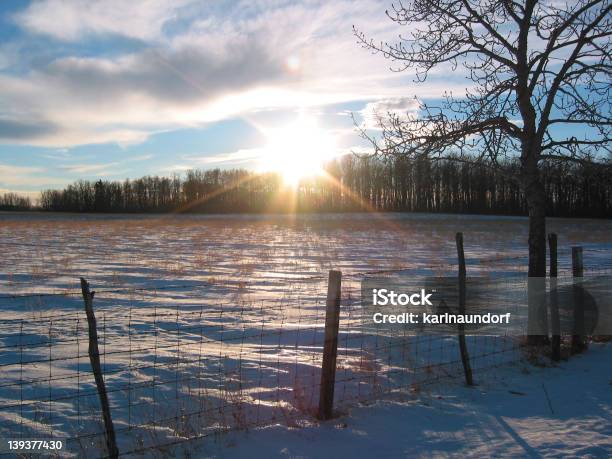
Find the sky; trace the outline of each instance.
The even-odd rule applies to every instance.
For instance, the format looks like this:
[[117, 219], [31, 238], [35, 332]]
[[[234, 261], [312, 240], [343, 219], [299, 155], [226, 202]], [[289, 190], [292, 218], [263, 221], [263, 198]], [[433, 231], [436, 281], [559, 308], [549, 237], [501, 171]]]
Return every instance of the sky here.
[[370, 0], [298, 1], [268, 0], [233, 1], [169, 0], [88, 0], [0, 1], [0, 192], [14, 191], [35, 197], [41, 189], [62, 187], [78, 179], [120, 180], [148, 175], [171, 175], [191, 168], [238, 167], [257, 169], [271, 164], [262, 160], [272, 145], [282, 146], [293, 140], [307, 144], [314, 134], [325, 139], [329, 157], [366, 148], [356, 131], [351, 113], [361, 122], [367, 122], [373, 110], [413, 111], [415, 94], [422, 98], [439, 96], [446, 90], [463, 92], [468, 83], [464, 76], [434, 73], [425, 84], [415, 84], [413, 74], [391, 72], [389, 62], [359, 46], [352, 30], [353, 24], [375, 39], [395, 41], [401, 30], [384, 15], [391, 2]]

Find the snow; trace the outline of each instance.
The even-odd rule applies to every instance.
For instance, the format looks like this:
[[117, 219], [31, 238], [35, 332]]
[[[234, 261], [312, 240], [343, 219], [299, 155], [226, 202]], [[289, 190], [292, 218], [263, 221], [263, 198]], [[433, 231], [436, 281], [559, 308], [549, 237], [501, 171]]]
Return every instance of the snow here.
[[515, 365], [501, 370], [496, 378], [481, 379], [476, 387], [445, 385], [423, 392], [411, 400], [397, 401], [383, 401], [351, 409], [348, 414], [318, 425], [297, 429], [277, 425], [251, 431], [229, 433], [216, 441], [203, 444], [197, 450], [198, 457], [239, 458], [277, 458], [406, 457], [535, 457], [582, 457], [607, 458], [612, 456], [612, 344], [592, 344], [588, 352], [556, 366], [544, 368], [526, 364]]
[[[584, 403], [584, 415], [550, 420], [537, 410], [545, 399], [541, 384], [532, 390], [528, 378], [511, 366], [525, 360], [513, 339], [482, 337], [467, 340], [478, 388], [462, 389], [456, 337], [403, 337], [361, 328], [358, 289], [364, 272], [402, 269], [417, 282], [428, 274], [456, 273], [454, 233], [463, 230], [469, 274], [505, 276], [526, 271], [527, 220], [523, 218], [416, 214], [273, 216], [121, 216], [0, 213], [0, 343], [0, 407], [0, 436], [23, 434], [62, 437], [96, 434], [70, 446], [75, 454], [95, 456], [104, 451], [97, 396], [87, 354], [87, 327], [77, 278], [84, 276], [97, 293], [94, 299], [105, 378], [121, 451], [203, 435], [212, 435], [226, 427], [243, 428], [258, 422], [308, 426], [317, 403], [327, 271], [333, 268], [343, 271], [343, 294], [336, 393], [337, 406], [345, 411], [361, 400], [401, 396], [414, 398], [399, 404], [386, 403], [351, 410], [344, 429], [334, 424], [293, 430], [278, 426], [238, 435], [235, 448], [224, 443], [214, 454], [245, 455], [255, 448], [273, 456], [286, 447], [289, 456], [308, 455], [313, 440], [332, 443], [339, 437], [357, 454], [371, 439], [376, 448], [391, 448], [397, 442], [407, 454], [428, 454], [416, 440], [425, 438], [445, 454], [461, 447], [465, 453], [488, 451], [461, 433], [465, 424], [477, 438], [488, 437], [491, 444], [509, 445], [516, 440], [509, 432], [510, 427], [527, 442], [526, 425], [564, 429], [572, 439], [584, 428], [609, 435], [597, 414], [610, 411], [609, 397], [596, 409]], [[611, 268], [612, 221], [554, 219], [549, 230], [558, 232], [560, 269], [567, 276], [570, 245], [583, 245], [586, 275]], [[561, 413], [567, 397], [545, 382], [555, 413]], [[418, 420], [405, 436], [408, 420], [389, 430], [385, 418]], [[396, 439], [388, 447], [375, 442], [377, 429], [382, 438]], [[520, 403], [530, 415], [511, 417]], [[571, 361], [555, 369], [561, 378]], [[509, 378], [518, 378], [515, 386], [504, 386]], [[61, 293], [55, 296], [35, 296], [40, 292]], [[243, 452], [242, 442], [255, 442]], [[193, 441], [175, 448], [192, 448]], [[591, 351], [576, 362], [590, 359]], [[273, 442], [277, 435], [288, 443]], [[202, 411], [206, 416], [185, 416]], [[528, 395], [508, 394], [511, 389]]]

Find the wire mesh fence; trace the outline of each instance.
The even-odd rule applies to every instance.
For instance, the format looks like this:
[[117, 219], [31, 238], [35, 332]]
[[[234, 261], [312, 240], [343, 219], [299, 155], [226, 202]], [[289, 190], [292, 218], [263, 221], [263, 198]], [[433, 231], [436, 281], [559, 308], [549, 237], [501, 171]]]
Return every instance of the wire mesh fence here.
[[[325, 297], [327, 276], [314, 275], [283, 280], [282, 284], [235, 282], [230, 285], [212, 282], [192, 282], [122, 288], [97, 288], [93, 302], [97, 323], [101, 365], [121, 456], [161, 451], [231, 429], [241, 429], [279, 423], [294, 427], [315, 422], [320, 386], [322, 354], [325, 337]], [[93, 457], [106, 456], [105, 433], [97, 390], [88, 355], [88, 323], [80, 290], [57, 293], [33, 292], [0, 296], [0, 435], [12, 438], [64, 438], [66, 455]], [[384, 327], [365, 326], [359, 286], [365, 276], [404, 273], [416, 277], [424, 274], [407, 267], [348, 273], [342, 287], [334, 406], [339, 411], [357, 403], [399, 393], [417, 394], [429, 385], [445, 382], [461, 384], [463, 371], [457, 336], [391, 333]], [[494, 376], [488, 370], [522, 360], [521, 341], [514, 336], [468, 336], [469, 359], [475, 379]], [[431, 267], [430, 272], [454, 272], [457, 266], [442, 263]], [[497, 263], [512, 259], [494, 258]]]

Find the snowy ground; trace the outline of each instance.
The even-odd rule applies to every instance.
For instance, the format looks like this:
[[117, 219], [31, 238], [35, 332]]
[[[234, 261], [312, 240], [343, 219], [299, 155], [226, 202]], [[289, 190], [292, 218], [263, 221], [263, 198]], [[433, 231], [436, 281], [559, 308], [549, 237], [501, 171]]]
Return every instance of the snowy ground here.
[[413, 400], [397, 402], [381, 402], [352, 409], [347, 414], [327, 423], [302, 429], [291, 429], [278, 425], [248, 432], [230, 433], [216, 441], [204, 444], [197, 451], [198, 457], [239, 458], [277, 458], [408, 457], [531, 457], [577, 457], [612, 458], [612, 344], [594, 344], [587, 353], [555, 366], [543, 368], [525, 364], [511, 366], [502, 370], [494, 382], [480, 381], [477, 387], [442, 386], [415, 396]]
[[[480, 390], [495, 391], [503, 379], [496, 377], [506, 367], [523, 359], [513, 339], [485, 337], [468, 341], [474, 371], [481, 384], [477, 390], [460, 391], [461, 369], [455, 336], [405, 337], [360, 327], [358, 287], [364, 272], [400, 269], [416, 283], [427, 275], [456, 273], [454, 233], [463, 230], [469, 275], [507, 276], [526, 272], [527, 220], [523, 218], [418, 214], [274, 216], [122, 216], [0, 213], [0, 350], [0, 436], [28, 435], [73, 438], [70, 451], [95, 458], [104, 452], [99, 406], [87, 353], [87, 327], [77, 278], [86, 277], [94, 290], [103, 368], [121, 452], [133, 451], [148, 447], [256, 424], [309, 425], [317, 404], [327, 270], [334, 268], [343, 271], [343, 305], [341, 311], [336, 402], [344, 410], [361, 401], [412, 393], [423, 416], [436, 406], [450, 410], [443, 419], [474, 422], [477, 410], [494, 408]], [[584, 246], [585, 275], [609, 271], [612, 266], [612, 221], [553, 219], [548, 229], [559, 234], [559, 261], [562, 276], [569, 273], [571, 244]], [[263, 451], [266, 435], [298, 435], [295, 445], [308, 445], [310, 428], [297, 432], [276, 428], [260, 431]], [[402, 406], [382, 405], [372, 411], [375, 420], [406, 411]], [[359, 408], [348, 418], [365, 423], [367, 409]], [[432, 417], [430, 425], [419, 420], [418, 426], [434, 433], [439, 418]], [[427, 392], [434, 389], [455, 395], [439, 399]], [[529, 396], [513, 395], [508, 400], [511, 406]], [[339, 429], [323, 426], [323, 438]], [[341, 435], [358, 436], [347, 428]]]

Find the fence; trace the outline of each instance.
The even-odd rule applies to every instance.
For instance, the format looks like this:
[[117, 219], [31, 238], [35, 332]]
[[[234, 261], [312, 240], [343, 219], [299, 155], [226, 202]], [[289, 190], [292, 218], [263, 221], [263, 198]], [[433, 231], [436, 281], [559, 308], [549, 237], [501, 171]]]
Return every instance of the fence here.
[[[327, 275], [288, 279], [282, 294], [261, 282], [255, 289], [239, 283], [230, 286], [212, 283], [97, 289], [92, 299], [97, 322], [100, 365], [120, 455], [152, 454], [190, 447], [188, 442], [232, 429], [241, 429], [278, 423], [296, 427], [318, 421], [324, 346], [330, 341], [326, 334], [326, 307]], [[57, 438], [65, 440], [65, 454], [95, 457], [109, 454], [98, 389], [90, 361], [88, 320], [80, 290], [55, 294], [3, 295], [0, 299], [4, 308], [0, 324], [0, 435], [12, 438]], [[353, 404], [390, 395], [417, 394], [426, 386], [444, 381], [461, 381], [465, 372], [457, 336], [390, 334], [382, 327], [365, 327], [358, 286], [365, 275], [383, 275], [401, 272], [419, 275], [401, 267], [396, 269], [345, 274], [341, 289], [333, 392], [333, 409], [339, 413]], [[519, 340], [508, 336], [468, 336], [469, 364], [475, 380], [490, 376], [489, 369], [519, 361], [522, 357]], [[329, 387], [329, 375], [323, 379], [323, 385]], [[456, 266], [444, 266], [447, 270], [456, 272]]]

